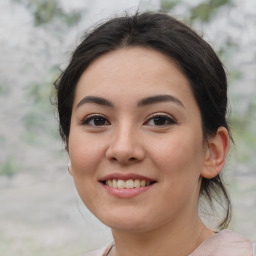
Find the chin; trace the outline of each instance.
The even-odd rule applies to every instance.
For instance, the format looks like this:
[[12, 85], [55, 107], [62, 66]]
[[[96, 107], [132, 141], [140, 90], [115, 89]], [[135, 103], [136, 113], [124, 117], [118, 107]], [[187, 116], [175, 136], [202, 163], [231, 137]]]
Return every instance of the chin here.
[[118, 230], [126, 232], [140, 232], [148, 230], [152, 226], [151, 222], [144, 217], [142, 215], [137, 217], [132, 214], [133, 213], [129, 214], [126, 213], [125, 215], [118, 214], [107, 217], [100, 218], [98, 219], [104, 223], [104, 224], [112, 229]]
[[116, 230], [128, 233], [137, 233], [146, 232], [150, 230], [152, 228], [147, 225], [136, 225], [129, 223], [123, 224], [125, 223], [113, 223], [113, 225], [109, 226], [112, 230]]

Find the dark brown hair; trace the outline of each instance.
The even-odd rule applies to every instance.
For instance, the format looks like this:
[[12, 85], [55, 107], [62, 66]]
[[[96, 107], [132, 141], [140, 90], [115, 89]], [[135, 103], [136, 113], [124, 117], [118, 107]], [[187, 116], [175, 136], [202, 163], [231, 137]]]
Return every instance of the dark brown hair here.
[[[191, 88], [200, 110], [202, 121], [203, 136], [205, 141], [210, 137], [215, 135], [218, 128], [222, 126], [229, 130], [226, 118], [227, 106], [227, 84], [226, 75], [222, 64], [214, 51], [209, 44], [190, 28], [185, 24], [166, 14], [145, 12], [140, 14], [128, 15], [111, 19], [98, 27], [84, 38], [84, 39], [74, 52], [69, 65], [55, 82], [55, 87], [57, 91], [57, 104], [59, 116], [59, 129], [62, 140], [67, 141], [69, 136], [71, 115], [75, 89], [78, 81], [81, 75], [88, 66], [98, 57], [106, 53], [122, 47], [130, 46], [138, 46], [149, 47], [162, 53], [174, 60], [180, 69], [190, 82]], [[220, 175], [218, 175], [211, 179], [202, 178], [200, 195], [206, 197], [212, 208], [215, 200], [225, 209], [225, 216], [220, 222], [219, 226], [221, 229], [227, 226], [231, 217], [231, 205], [229, 197]]]

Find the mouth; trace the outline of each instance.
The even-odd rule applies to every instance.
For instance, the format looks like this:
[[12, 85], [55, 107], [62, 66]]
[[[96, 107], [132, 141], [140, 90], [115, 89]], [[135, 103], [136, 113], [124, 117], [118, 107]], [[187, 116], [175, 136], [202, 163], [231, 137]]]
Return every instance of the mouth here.
[[100, 181], [100, 182], [109, 187], [114, 188], [125, 189], [129, 189], [145, 187], [149, 186], [157, 182], [155, 181], [151, 181], [144, 179], [125, 179], [127, 180], [121, 179], [108, 179], [106, 180]]
[[148, 177], [130, 173], [130, 174], [113, 173], [106, 176], [99, 180], [99, 181], [108, 193], [113, 196], [119, 198], [133, 198], [138, 196], [151, 189], [157, 181]]

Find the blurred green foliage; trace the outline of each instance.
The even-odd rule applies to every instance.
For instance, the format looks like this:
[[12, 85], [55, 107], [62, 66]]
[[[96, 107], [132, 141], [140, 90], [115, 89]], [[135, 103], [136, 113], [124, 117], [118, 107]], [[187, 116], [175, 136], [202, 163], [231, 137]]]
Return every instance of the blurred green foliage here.
[[52, 83], [48, 82], [50, 81], [44, 81], [41, 83], [37, 83], [30, 85], [30, 87], [28, 89], [28, 100], [29, 98], [32, 102], [34, 107], [41, 109], [45, 111], [48, 111], [52, 109], [51, 105], [49, 104], [50, 100], [50, 97], [53, 87]]
[[202, 22], [208, 22], [216, 13], [221, 7], [226, 6], [229, 4], [230, 4], [230, 0], [209, 0], [202, 3], [195, 7], [190, 9], [190, 19], [193, 21], [197, 19], [198, 19]]
[[179, 0], [162, 0], [161, 3], [161, 10], [165, 12], [171, 11], [179, 2]]
[[[201, 3], [197, 5], [194, 7], [190, 7], [189, 10], [189, 21], [192, 22], [196, 20], [200, 20], [202, 22], [208, 22], [216, 13], [220, 8], [231, 4], [231, 0], [206, 0]], [[177, 0], [161, 0], [161, 8], [164, 12], [168, 12], [173, 10], [181, 1]]]
[[23, 4], [32, 12], [34, 19], [35, 26], [39, 26], [50, 23], [51, 22], [56, 19], [60, 20], [67, 25], [71, 26], [77, 24], [80, 20], [81, 16], [81, 12], [74, 11], [68, 14], [63, 11], [63, 9], [61, 9], [57, 0], [47, 0], [49, 1], [41, 0], [13, 0], [16, 2]]
[[40, 83], [31, 84], [28, 88], [27, 94], [26, 98], [30, 100], [31, 107], [29, 112], [24, 115], [22, 119], [24, 127], [25, 127], [25, 131], [22, 135], [22, 139], [29, 145], [36, 145], [40, 144], [40, 138], [39, 134], [42, 133], [49, 135], [55, 139], [57, 132], [57, 127], [55, 123], [52, 124], [55, 107], [51, 103], [51, 99], [53, 87], [52, 83], [58, 72], [57, 67], [52, 67], [48, 73], [49, 77]]
[[8, 94], [10, 92], [10, 88], [6, 87], [8, 86], [0, 85], [0, 96], [4, 96]]
[[17, 173], [18, 173], [19, 169], [18, 166], [19, 166], [16, 161], [15, 158], [16, 157], [9, 156], [5, 161], [1, 161], [0, 164], [0, 175], [2, 175], [6, 176], [11, 177]]

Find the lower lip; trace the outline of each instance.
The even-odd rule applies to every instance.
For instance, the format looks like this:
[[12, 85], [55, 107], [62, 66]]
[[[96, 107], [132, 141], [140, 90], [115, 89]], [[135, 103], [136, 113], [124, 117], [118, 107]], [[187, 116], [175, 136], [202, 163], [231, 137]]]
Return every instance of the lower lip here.
[[105, 188], [108, 193], [117, 197], [124, 198], [129, 198], [137, 196], [143, 193], [152, 188], [155, 183], [152, 184], [144, 187], [136, 188], [127, 189], [121, 188], [113, 188], [101, 183], [104, 188]]

